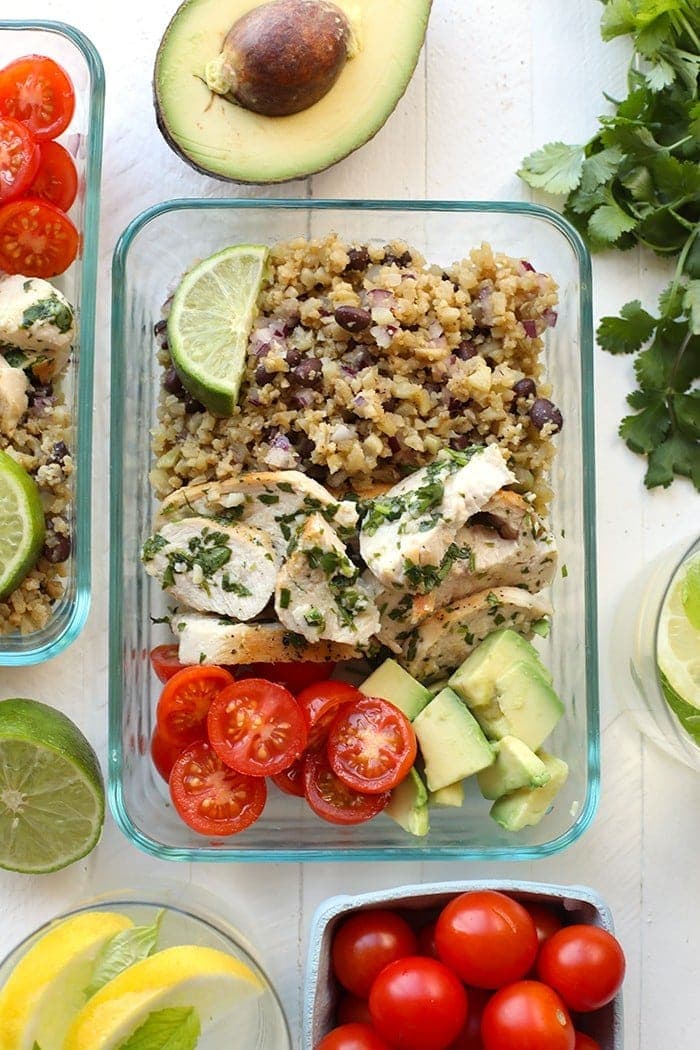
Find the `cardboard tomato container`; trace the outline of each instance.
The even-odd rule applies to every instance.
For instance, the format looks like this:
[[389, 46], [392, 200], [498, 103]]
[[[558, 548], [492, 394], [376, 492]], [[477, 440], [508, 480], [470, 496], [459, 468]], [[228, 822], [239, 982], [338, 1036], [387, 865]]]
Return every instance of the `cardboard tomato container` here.
[[[494, 890], [502, 892], [525, 904], [534, 903], [545, 904], [560, 912], [566, 925], [581, 923], [600, 927], [614, 934], [612, 915], [608, 906], [592, 889], [579, 886], [570, 887], [508, 880], [486, 880], [413, 885], [357, 895], [344, 895], [332, 897], [321, 904], [316, 911], [312, 923], [306, 969], [302, 1023], [302, 1050], [315, 1050], [322, 1037], [332, 1029], [339, 989], [331, 968], [331, 946], [335, 930], [345, 917], [354, 912], [382, 908], [395, 908], [405, 912], [433, 912], [439, 910], [458, 894], [479, 890]], [[622, 992], [609, 1005], [585, 1016], [585, 1022], [577, 1022], [583, 1031], [599, 1042], [602, 1050], [624, 1050]]]

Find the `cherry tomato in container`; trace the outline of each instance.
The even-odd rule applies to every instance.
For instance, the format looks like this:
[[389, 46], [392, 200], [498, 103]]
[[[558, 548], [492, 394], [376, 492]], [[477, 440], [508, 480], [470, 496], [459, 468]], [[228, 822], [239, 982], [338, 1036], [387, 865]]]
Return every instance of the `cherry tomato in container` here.
[[298, 661], [300, 662], [258, 663], [237, 666], [232, 669], [236, 678], [261, 678], [282, 685], [295, 695], [308, 686], [316, 682], [330, 678], [336, 665], [332, 662]]
[[304, 757], [302, 756], [285, 769], [271, 778], [278, 788], [286, 794], [300, 798], [304, 798]]
[[169, 781], [171, 797], [176, 810], [181, 818], [192, 830], [209, 837], [227, 836], [241, 832], [255, 822], [263, 811], [266, 800], [266, 784], [264, 779], [238, 773], [224, 764], [208, 743], [202, 741], [189, 746], [174, 762]]
[[576, 1031], [575, 1034], [575, 1039], [574, 1050], [601, 1050], [601, 1047], [599, 1043], [589, 1036], [583, 1033]]
[[610, 1002], [617, 993], [623, 981], [625, 970], [625, 957], [617, 939], [605, 930], [591, 925], [573, 925], [558, 931], [542, 947], [537, 964], [537, 972], [540, 979], [556, 990], [570, 1009], [579, 1012], [588, 1012], [599, 1008]]
[[63, 132], [71, 121], [75, 106], [75, 97], [72, 84], [66, 72], [53, 60], [45, 56], [29, 55], [17, 59], [0, 69], [0, 114], [22, 122], [38, 140], [55, 138]]
[[547, 986], [535, 981], [520, 981], [508, 985], [495, 992], [486, 1005], [482, 1016], [481, 1029], [484, 1050], [574, 1050], [575, 1044], [574, 1028], [567, 1010], [557, 993]]
[[0, 202], [7, 202], [24, 193], [30, 186], [39, 168], [40, 160], [40, 151], [31, 134], [24, 125], [15, 120], [0, 117]]
[[365, 998], [361, 998], [350, 993], [345, 993], [339, 1000], [336, 1012], [336, 1021], [338, 1025], [354, 1023], [360, 1023], [370, 1025], [372, 1024], [368, 1000]]
[[529, 903], [525, 906], [535, 925], [537, 935], [538, 943], [540, 947], [548, 938], [561, 929], [563, 924], [561, 919], [557, 913], [551, 908], [546, 905], [535, 903]]
[[415, 934], [406, 921], [393, 911], [385, 909], [372, 909], [354, 913], [341, 924], [335, 932], [331, 953], [333, 971], [337, 979], [343, 987], [358, 997], [366, 998], [369, 994], [374, 980], [385, 966], [403, 957], [415, 955], [417, 946]]
[[464, 893], [449, 902], [438, 917], [435, 933], [435, 942], [439, 958], [455, 972], [467, 984], [486, 989], [495, 989], [524, 977], [534, 964], [538, 948], [537, 936], [534, 922], [524, 907], [513, 899], [499, 892], [486, 890]]
[[210, 743], [225, 763], [240, 772], [255, 776], [274, 775], [291, 766], [304, 752], [307, 733], [302, 711], [289, 691], [280, 685], [260, 679], [242, 679], [235, 682], [218, 695], [209, 712], [207, 723]]
[[156, 770], [163, 779], [168, 782], [173, 765], [184, 749], [184, 745], [173, 744], [163, 737], [157, 728], [153, 732], [150, 745], [150, 754]]
[[334, 1029], [323, 1038], [314, 1050], [393, 1050], [392, 1046], [388, 1043], [369, 1025], [362, 1023], [349, 1023]]
[[150, 653], [150, 658], [152, 669], [159, 680], [164, 684], [179, 671], [184, 669], [185, 665], [181, 663], [178, 658], [178, 654], [179, 648], [177, 644], [163, 644], [153, 648]]
[[341, 708], [330, 729], [327, 744], [330, 765], [338, 777], [352, 789], [366, 793], [383, 793], [397, 786], [407, 775], [416, 757], [417, 745], [414, 730], [405, 715], [392, 704], [382, 699], [363, 696], [358, 700]]
[[79, 246], [79, 235], [71, 220], [60, 210], [47, 202], [32, 198], [27, 198], [4, 204], [0, 209], [0, 269], [9, 274], [20, 274], [48, 279], [63, 273], [74, 262]]
[[422, 927], [418, 932], [418, 953], [427, 956], [438, 959], [435, 937], [436, 920]]
[[211, 704], [221, 691], [233, 681], [230, 674], [221, 666], [196, 666], [181, 669], [167, 681], [161, 693], [156, 710], [157, 726], [163, 738], [171, 743], [184, 746], [203, 738], [206, 732], [206, 721]]
[[78, 177], [75, 164], [70, 154], [61, 144], [53, 141], [46, 141], [41, 144], [38, 169], [29, 189], [29, 195], [34, 198], [39, 198], [52, 204], [64, 211], [68, 211], [74, 202], [78, 192]]
[[381, 795], [356, 792], [341, 781], [332, 770], [325, 752], [321, 751], [307, 752], [304, 764], [304, 784], [307, 803], [316, 815], [330, 823], [341, 825], [354, 825], [368, 821], [380, 813], [388, 803], [391, 796], [389, 792]]
[[440, 961], [418, 956], [409, 956], [391, 963], [382, 970], [374, 981], [369, 998], [370, 1010], [375, 1028], [398, 1050], [445, 1050], [463, 1028], [468, 1015], [468, 998], [463, 985], [452, 971]]
[[304, 714], [308, 732], [307, 749], [315, 750], [326, 742], [330, 727], [342, 704], [359, 700], [362, 696], [358, 689], [345, 682], [332, 680], [324, 680], [305, 687], [297, 696], [296, 699]]
[[466, 1024], [455, 1040], [450, 1044], [448, 1050], [485, 1050], [481, 1034], [481, 1021], [484, 1009], [492, 994], [484, 990], [471, 987], [466, 987], [469, 1007]]

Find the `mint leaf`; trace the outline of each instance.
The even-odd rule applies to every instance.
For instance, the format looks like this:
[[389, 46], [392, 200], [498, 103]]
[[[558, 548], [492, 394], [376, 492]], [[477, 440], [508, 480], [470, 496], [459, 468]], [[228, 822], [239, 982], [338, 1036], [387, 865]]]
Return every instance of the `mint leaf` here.
[[657, 324], [656, 319], [643, 309], [639, 300], [634, 300], [624, 305], [620, 312], [620, 317], [609, 316], [602, 318], [597, 333], [597, 339], [600, 346], [611, 353], [616, 354], [634, 353], [651, 337]]
[[700, 279], [688, 281], [683, 298], [683, 307], [690, 319], [690, 326], [693, 334], [700, 335]]
[[107, 943], [96, 961], [91, 979], [84, 993], [89, 998], [111, 980], [133, 964], [142, 960], [152, 954], [155, 949], [164, 912], [160, 911], [153, 925], [131, 927], [113, 936]]
[[637, 224], [637, 220], [628, 214], [615, 203], [608, 203], [598, 208], [589, 218], [588, 228], [591, 235], [597, 242], [613, 244], [620, 238], [623, 233], [633, 231]]
[[525, 158], [521, 168], [517, 173], [524, 181], [534, 188], [541, 189], [553, 194], [561, 195], [568, 194], [578, 186], [581, 179], [584, 160], [584, 147], [579, 145], [568, 145], [562, 142], [553, 142]]
[[201, 1032], [201, 1026], [197, 1014], [193, 1008], [170, 1008], [151, 1013], [147, 1019], [125, 1042], [120, 1045], [119, 1050], [196, 1050]]

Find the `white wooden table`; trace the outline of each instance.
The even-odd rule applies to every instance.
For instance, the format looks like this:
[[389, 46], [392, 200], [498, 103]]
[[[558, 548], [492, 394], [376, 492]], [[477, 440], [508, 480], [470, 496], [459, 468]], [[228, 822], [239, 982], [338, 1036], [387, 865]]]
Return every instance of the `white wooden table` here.
[[[642, 464], [615, 435], [632, 382], [631, 363], [597, 352], [598, 521], [603, 752], [602, 804], [593, 826], [575, 846], [558, 857], [532, 864], [395, 863], [379, 865], [169, 865], [140, 854], [108, 820], [101, 845], [87, 860], [51, 877], [24, 877], [0, 872], [0, 953], [66, 905], [101, 892], [165, 879], [200, 885], [224, 899], [235, 922], [256, 943], [282, 995], [293, 1029], [298, 1023], [302, 970], [311, 915], [318, 902], [334, 893], [427, 880], [494, 875], [591, 884], [610, 902], [628, 959], [625, 1050], [697, 1050], [700, 1027], [698, 886], [700, 779], [644, 742], [621, 715], [611, 687], [611, 626], [615, 604], [625, 585], [657, 552], [698, 529], [700, 500], [686, 481], [650, 494], [642, 486]], [[297, 196], [498, 199], [528, 198], [530, 193], [513, 174], [524, 154], [548, 140], [586, 141], [604, 105], [600, 91], [622, 92], [627, 59], [625, 43], [602, 45], [598, 34], [599, 4], [583, 0], [434, 0], [428, 43], [407, 94], [385, 128], [372, 143], [327, 173], [260, 194]], [[107, 73], [106, 133], [103, 180], [95, 404], [93, 600], [89, 622], [79, 641], [60, 657], [39, 668], [0, 670], [0, 696], [27, 695], [60, 706], [80, 723], [105, 759], [107, 676], [107, 499], [108, 453], [109, 265], [116, 237], [135, 213], [159, 200], [188, 195], [220, 198], [237, 190], [194, 173], [170, 152], [154, 126], [150, 81], [157, 42], [174, 8], [174, 0], [2, 0], [2, 16], [54, 18], [82, 27], [101, 52]], [[653, 306], [664, 269], [650, 257], [630, 253], [595, 260], [595, 311], [597, 317], [638, 296]]]

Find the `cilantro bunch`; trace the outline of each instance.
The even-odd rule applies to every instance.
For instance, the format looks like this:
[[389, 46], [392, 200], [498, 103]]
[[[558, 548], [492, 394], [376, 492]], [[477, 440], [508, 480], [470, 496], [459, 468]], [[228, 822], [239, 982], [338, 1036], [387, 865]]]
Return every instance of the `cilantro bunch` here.
[[615, 109], [613, 115], [600, 117], [600, 129], [586, 145], [548, 144], [525, 159], [518, 173], [530, 186], [567, 197], [563, 213], [582, 234], [593, 251], [609, 248], [628, 249], [639, 244], [677, 261], [674, 279], [661, 295], [656, 318], [644, 310], [638, 300], [625, 304], [618, 317], [603, 317], [597, 333], [599, 345], [613, 354], [637, 354], [635, 365], [638, 387], [627, 399], [633, 412], [622, 420], [619, 432], [631, 449], [648, 457], [646, 487], [668, 486], [676, 474], [687, 476], [700, 491], [700, 192], [700, 103], [697, 92], [700, 69], [700, 0], [606, 0], [600, 28], [605, 41], [621, 35], [632, 36], [634, 51], [628, 74], [628, 97], [618, 101], [605, 96]]

